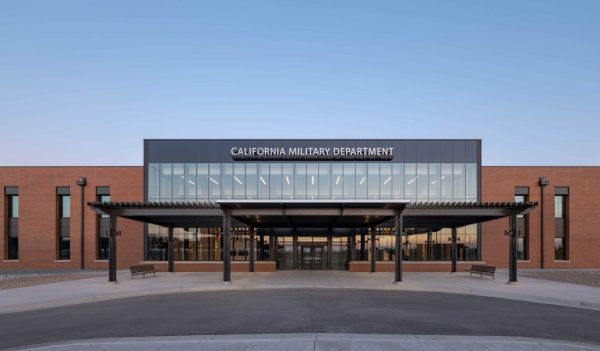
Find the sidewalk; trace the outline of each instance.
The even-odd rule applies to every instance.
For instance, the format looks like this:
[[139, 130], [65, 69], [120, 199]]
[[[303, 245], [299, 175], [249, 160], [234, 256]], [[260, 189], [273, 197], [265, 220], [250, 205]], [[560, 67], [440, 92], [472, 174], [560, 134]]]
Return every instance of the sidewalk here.
[[94, 339], [35, 346], [20, 350], [41, 351], [74, 351], [78, 350], [111, 351], [119, 351], [200, 350], [206, 351], [219, 350], [260, 350], [264, 351], [277, 350], [300, 351], [342, 350], [367, 351], [410, 350], [433, 350], [437, 351], [454, 350], [486, 350], [490, 351], [511, 350], [525, 350], [529, 351], [546, 350], [563, 350], [567, 351], [584, 350], [600, 350], [600, 346], [587, 344], [540, 339], [518, 337], [478, 336], [456, 336], [357, 334], [279, 334], [267, 335], [238, 335], [218, 336], [214, 335], [126, 338]]
[[0, 314], [82, 303], [148, 295], [209, 291], [234, 290], [309, 288], [342, 289], [371, 289], [407, 291], [425, 291], [446, 293], [469, 294], [600, 310], [600, 289], [586, 286], [520, 277], [518, 283], [507, 285], [508, 276], [506, 271], [498, 271], [495, 280], [488, 278], [471, 277], [463, 272], [453, 274], [447, 273], [404, 273], [403, 283], [393, 284], [393, 273], [351, 273], [344, 271], [280, 271], [269, 273], [232, 273], [232, 283], [228, 284], [222, 282], [222, 273], [157, 273], [156, 277], [130, 279], [129, 271], [118, 271], [118, 284], [107, 283], [107, 276], [80, 280], [62, 282], [0, 291]]

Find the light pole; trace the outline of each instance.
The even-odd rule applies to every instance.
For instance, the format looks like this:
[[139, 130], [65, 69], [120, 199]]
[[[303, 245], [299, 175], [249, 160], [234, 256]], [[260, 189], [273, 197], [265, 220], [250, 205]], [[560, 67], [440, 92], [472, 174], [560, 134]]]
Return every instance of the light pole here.
[[84, 237], [84, 189], [87, 183], [87, 178], [82, 176], [77, 179], [76, 183], [80, 188], [80, 269], [85, 269], [84, 252], [85, 245], [84, 242], [85, 238]]
[[541, 205], [540, 209], [541, 213], [540, 231], [540, 268], [544, 270], [544, 187], [550, 184], [546, 177], [539, 177], [538, 184], [541, 190]]

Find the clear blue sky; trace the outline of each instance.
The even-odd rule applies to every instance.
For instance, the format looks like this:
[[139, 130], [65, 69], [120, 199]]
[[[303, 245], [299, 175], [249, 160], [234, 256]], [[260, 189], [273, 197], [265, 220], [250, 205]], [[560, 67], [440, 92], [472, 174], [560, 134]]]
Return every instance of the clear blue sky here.
[[573, 164], [600, 165], [600, 1], [480, 1], [279, 1], [17, 1], [0, 1], [0, 165], [142, 165], [142, 138], [482, 138], [484, 165], [554, 165]]

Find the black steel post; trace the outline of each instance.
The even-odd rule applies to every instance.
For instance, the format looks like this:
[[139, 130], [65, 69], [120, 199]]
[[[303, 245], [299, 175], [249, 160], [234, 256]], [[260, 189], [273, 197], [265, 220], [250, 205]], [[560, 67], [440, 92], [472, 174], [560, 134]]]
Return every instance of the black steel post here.
[[376, 227], [371, 227], [371, 273], [377, 272], [376, 271], [376, 259], [375, 255], [376, 243]]
[[269, 234], [269, 260], [272, 261], [276, 262], [277, 260], [276, 258], [277, 254], [276, 250], [277, 250], [276, 240], [276, 236], [272, 234]]
[[77, 185], [80, 186], [80, 241], [81, 239], [80, 246], [80, 269], [85, 269], [85, 242], [84, 227], [85, 229], [84, 222], [84, 190], [87, 182], [85, 177], [80, 177], [77, 181]]
[[433, 246], [432, 243], [432, 231], [430, 230], [428, 230], [427, 237], [427, 245], [426, 249], [427, 255], [427, 260], [430, 261], [432, 260], [432, 254], [431, 250]]
[[395, 240], [396, 240], [395, 247], [395, 282], [402, 282], [402, 259], [403, 254], [402, 250], [403, 230], [403, 220], [401, 212], [398, 210], [396, 210], [394, 218]]
[[254, 272], [255, 270], [254, 264], [255, 264], [255, 256], [254, 252], [255, 248], [255, 231], [253, 227], [249, 227], [249, 242], [250, 240], [249, 249], [249, 272]]
[[113, 213], [109, 213], [109, 224], [110, 222], [109, 229], [109, 282], [117, 282], [117, 245], [116, 241], [117, 231], [116, 224], [117, 226], [117, 216]]
[[231, 260], [230, 243], [230, 227], [231, 223], [230, 218], [230, 214], [229, 210], [225, 210], [223, 220], [223, 278], [224, 282], [231, 282], [231, 265], [230, 258]]
[[452, 259], [451, 266], [451, 272], [454, 273], [457, 271], [457, 229], [454, 225], [452, 228], [451, 237], [451, 244], [452, 242], [451, 249], [451, 261]]
[[514, 209], [509, 219], [510, 221], [509, 237], [510, 241], [510, 245], [509, 260], [510, 258], [509, 267], [509, 282], [517, 282], [517, 245], [516, 216], [516, 212]]
[[173, 225], [169, 223], [168, 228], [168, 272], [174, 273], [174, 256], [173, 229]]
[[330, 229], [327, 240], [327, 269], [331, 270], [332, 268], [332, 244], [332, 234]]
[[546, 177], [540, 177], [538, 181], [541, 190], [540, 213], [540, 268], [544, 270], [544, 187], [548, 185], [548, 181]]
[[265, 260], [265, 255], [264, 238], [264, 234], [261, 230], [259, 233], [259, 242], [260, 246], [259, 257], [260, 260]]
[[360, 240], [360, 261], [365, 260], [365, 234], [363, 230], [364, 229], [361, 229]]
[[293, 269], [297, 269], [299, 268], [298, 257], [298, 237], [296, 233], [294, 233], [293, 238], [293, 248], [292, 246], [293, 252]]
[[352, 234], [348, 236], [349, 246], [349, 255], [348, 261], [354, 261], [356, 256], [356, 252], [355, 238], [355, 234]]

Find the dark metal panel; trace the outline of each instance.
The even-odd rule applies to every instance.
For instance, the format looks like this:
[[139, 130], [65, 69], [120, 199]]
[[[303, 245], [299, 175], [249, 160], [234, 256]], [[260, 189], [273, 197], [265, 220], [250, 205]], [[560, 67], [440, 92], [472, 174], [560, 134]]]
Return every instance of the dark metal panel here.
[[18, 218], [9, 218], [8, 221], [8, 237], [11, 238], [18, 238], [18, 234], [19, 224]]
[[59, 195], [70, 195], [70, 187], [68, 186], [59, 186], [57, 187], [56, 188], [56, 194]]
[[[279, 148], [304, 147], [344, 148], [349, 147], [394, 147], [392, 162], [467, 162], [467, 149], [469, 157], [469, 162], [476, 162], [479, 140], [468, 139], [464, 140], [434, 140], [372, 139], [356, 139], [348, 140], [334, 139], [330, 140], [324, 139], [245, 139], [241, 140], [219, 139], [189, 140], [163, 140], [152, 139], [144, 141], [144, 166], [149, 163], [172, 162], [234, 162], [230, 153], [232, 147], [246, 148], [253, 147], [275, 147]], [[458, 151], [458, 155], [452, 152], [455, 147]], [[145, 178], [144, 187], [147, 183]]]
[[60, 225], [59, 223], [60, 231], [60, 237], [67, 238], [65, 237], [70, 237], [70, 218], [60, 218]]
[[4, 191], [5, 191], [5, 195], [17, 195], [19, 194], [18, 187], [16, 186], [5, 186]]
[[527, 186], [519, 186], [515, 187], [515, 195], [529, 195], [529, 187]]
[[110, 195], [110, 186], [97, 186], [96, 189], [96, 194], [99, 195]]

